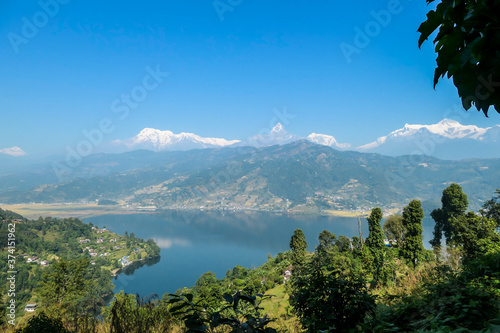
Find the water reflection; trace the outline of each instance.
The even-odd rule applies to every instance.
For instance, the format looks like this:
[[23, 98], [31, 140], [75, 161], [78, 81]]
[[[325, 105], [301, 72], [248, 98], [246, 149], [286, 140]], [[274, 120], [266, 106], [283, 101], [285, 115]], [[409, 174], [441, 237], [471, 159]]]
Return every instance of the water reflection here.
[[[117, 272], [118, 275], [122, 274], [129, 275], [133, 275], [136, 270], [144, 266], [148, 266], [149, 267], [156, 264], [160, 262], [161, 258], [161, 256], [157, 256], [157, 257], [150, 258], [139, 261], [137, 261], [127, 266], [123, 269]], [[118, 277], [115, 277], [115, 281], [116, 279]]]
[[[158, 214], [106, 215], [84, 220], [100, 226], [105, 226], [110, 230], [122, 235], [127, 231], [143, 239], [154, 238], [161, 248], [161, 261], [139, 263], [140, 266], [127, 268], [124, 274], [120, 274], [114, 282], [116, 286], [115, 293], [123, 289], [129, 293], [144, 295], [155, 293], [161, 295], [167, 292], [173, 292], [180, 288], [194, 285], [199, 276], [208, 271], [212, 271], [219, 277], [223, 277], [227, 270], [239, 265], [246, 267], [258, 267], [266, 261], [268, 254], [276, 255], [289, 249], [289, 242], [294, 230], [301, 227], [309, 245], [308, 251], [313, 251], [318, 244], [317, 238], [320, 232], [326, 229], [337, 235], [358, 236], [358, 222], [356, 218], [325, 216], [291, 215], [256, 212], [211, 212], [193, 211], [189, 212], [173, 211], [166, 211]], [[428, 241], [432, 238], [433, 220], [424, 219], [424, 245], [428, 248]], [[361, 218], [363, 237], [368, 237], [368, 226], [365, 218]]]

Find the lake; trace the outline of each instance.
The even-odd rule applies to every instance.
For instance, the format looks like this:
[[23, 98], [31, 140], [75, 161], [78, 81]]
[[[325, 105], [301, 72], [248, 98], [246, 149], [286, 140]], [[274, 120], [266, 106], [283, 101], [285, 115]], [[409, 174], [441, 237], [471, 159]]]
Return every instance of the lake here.
[[[193, 286], [201, 274], [209, 271], [215, 273], [217, 277], [222, 278], [228, 270], [238, 265], [250, 268], [257, 267], [266, 262], [268, 254], [274, 255], [289, 250], [289, 242], [294, 230], [298, 228], [303, 230], [309, 246], [308, 250], [313, 252], [318, 243], [317, 238], [320, 232], [326, 229], [337, 235], [359, 236], [357, 218], [326, 216], [288, 215], [259, 212], [221, 212], [193, 211], [187, 212], [173, 211], [154, 214], [107, 215], [83, 219], [87, 223], [91, 222], [100, 227], [106, 226], [110, 230], [122, 235], [127, 231], [143, 239], [153, 238], [161, 248], [161, 258], [143, 264], [138, 268], [131, 267], [121, 274], [113, 281], [116, 287], [115, 292], [123, 291], [141, 295], [157, 294], [161, 297], [165, 293], [172, 293], [181, 288]], [[424, 245], [428, 248], [428, 242], [432, 237], [434, 222], [430, 219], [424, 219]], [[368, 227], [366, 218], [361, 218], [363, 238], [368, 236]]]

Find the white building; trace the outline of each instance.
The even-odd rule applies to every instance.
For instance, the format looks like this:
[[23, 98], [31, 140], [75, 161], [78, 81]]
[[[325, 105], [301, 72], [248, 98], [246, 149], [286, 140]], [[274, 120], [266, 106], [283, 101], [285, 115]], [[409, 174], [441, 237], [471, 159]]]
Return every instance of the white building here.
[[27, 304], [25, 307], [25, 311], [28, 312], [34, 312], [36, 310], [37, 306], [36, 302], [35, 304]]

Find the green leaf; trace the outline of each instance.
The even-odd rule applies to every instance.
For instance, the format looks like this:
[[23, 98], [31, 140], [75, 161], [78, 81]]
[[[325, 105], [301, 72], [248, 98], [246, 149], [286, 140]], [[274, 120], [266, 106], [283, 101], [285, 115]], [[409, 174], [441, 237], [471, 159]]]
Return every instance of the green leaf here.
[[427, 20], [422, 23], [419, 27], [417, 31], [421, 33], [418, 43], [418, 47], [420, 48], [424, 41], [427, 40], [430, 35], [441, 25], [443, 21], [442, 17], [436, 13], [436, 11], [431, 10], [427, 15]]

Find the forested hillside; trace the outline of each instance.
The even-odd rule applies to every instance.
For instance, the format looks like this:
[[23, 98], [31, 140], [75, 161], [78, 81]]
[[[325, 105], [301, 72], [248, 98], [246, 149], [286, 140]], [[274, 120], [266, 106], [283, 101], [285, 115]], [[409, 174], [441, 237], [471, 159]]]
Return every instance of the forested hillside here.
[[[3, 283], [1, 291], [3, 305], [11, 299], [15, 299], [16, 313], [18, 320], [25, 316], [24, 305], [28, 303], [42, 304], [47, 301], [47, 297], [65, 296], [68, 291], [60, 284], [70, 277], [72, 271], [81, 270], [81, 278], [88, 282], [88, 289], [80, 289], [87, 301], [92, 298], [96, 306], [103, 306], [111, 298], [114, 287], [111, 280], [112, 271], [116, 271], [126, 264], [142, 259], [159, 256], [159, 247], [151, 240], [145, 241], [130, 235], [120, 236], [106, 229], [84, 223], [76, 218], [60, 219], [48, 217], [30, 221], [13, 212], [0, 209], [0, 237], [2, 248], [0, 255], [0, 279], [5, 282], [13, 270], [15, 273], [15, 297], [8, 297], [10, 286]], [[129, 257], [123, 265], [119, 260], [123, 261], [123, 257]], [[82, 307], [85, 301], [81, 299]]]

